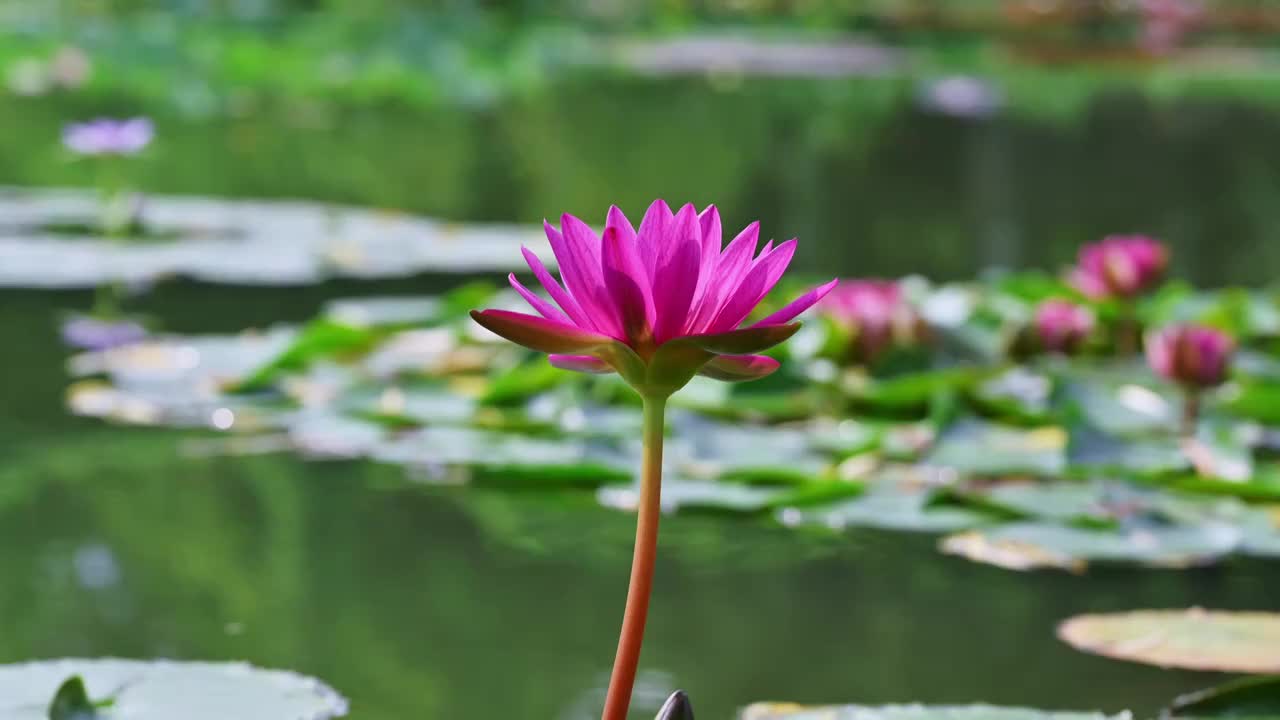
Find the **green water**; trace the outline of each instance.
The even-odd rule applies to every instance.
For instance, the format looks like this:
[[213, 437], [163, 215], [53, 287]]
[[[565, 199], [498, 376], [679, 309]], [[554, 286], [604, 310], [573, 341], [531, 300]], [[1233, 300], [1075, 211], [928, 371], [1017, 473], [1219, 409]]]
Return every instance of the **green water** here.
[[[308, 462], [290, 455], [209, 456], [211, 435], [111, 427], [67, 417], [61, 406], [64, 355], [53, 330], [59, 310], [88, 304], [88, 293], [0, 292], [0, 325], [11, 335], [0, 385], [0, 578], [0, 662], [71, 654], [243, 659], [320, 675], [351, 696], [356, 720], [423, 718], [591, 718], [611, 661], [630, 554], [631, 516], [596, 507], [589, 497], [431, 489], [405, 482], [401, 469], [343, 462]], [[1215, 682], [1213, 677], [1140, 668], [1077, 654], [1052, 638], [1056, 621], [1082, 611], [1201, 605], [1228, 608], [1274, 608], [1280, 585], [1274, 564], [1234, 560], [1221, 567], [1188, 571], [1101, 569], [1080, 577], [1057, 573], [1014, 574], [939, 555], [928, 537], [879, 533], [823, 537], [732, 518], [679, 516], [665, 520], [648, 643], [642, 661], [642, 704], [652, 714], [661, 693], [677, 685], [691, 690], [701, 718], [726, 718], [750, 700], [990, 702], [1048, 707], [1152, 710], [1175, 694]], [[373, 285], [334, 283], [311, 289], [211, 289], [187, 284], [166, 285], [138, 304], [177, 332], [218, 331], [309, 316], [325, 298], [361, 292], [435, 291], [448, 281], [428, 278]]]
[[[290, 454], [210, 455], [210, 436], [104, 426], [68, 416], [63, 408], [65, 352], [55, 338], [59, 312], [89, 307], [90, 294], [0, 291], [0, 325], [6, 336], [0, 380], [0, 618], [0, 662], [70, 654], [244, 659], [320, 675], [352, 698], [356, 720], [443, 718], [591, 719], [612, 659], [630, 554], [632, 517], [597, 507], [590, 497], [431, 489], [407, 483], [400, 468], [298, 459]], [[858, 80], [710, 88], [704, 81], [616, 81], [603, 87], [582, 83], [484, 108], [429, 111], [269, 107], [229, 120], [158, 116], [159, 141], [135, 167], [137, 182], [152, 191], [320, 199], [420, 211], [456, 219], [532, 221], [568, 210], [599, 220], [611, 201], [638, 215], [653, 196], [720, 203], [728, 228], [760, 217], [767, 235], [801, 236], [800, 269], [829, 275], [922, 272], [941, 279], [964, 277], [992, 265], [1058, 267], [1081, 242], [1111, 231], [1147, 230], [1174, 245], [1176, 273], [1203, 283], [1268, 283], [1280, 276], [1280, 125], [1274, 112], [1244, 105], [1185, 102], [1159, 106], [1124, 94], [1105, 97], [1073, 125], [1011, 118], [976, 123], [884, 108]], [[1274, 564], [1239, 560], [1191, 572], [1099, 568], [1082, 577], [1056, 573], [1014, 574], [939, 555], [928, 537], [878, 533], [818, 536], [730, 518], [676, 516], [665, 521], [638, 707], [652, 714], [663, 693], [678, 685], [691, 691], [700, 718], [726, 718], [751, 700], [973, 702], [1150, 712], [1173, 696], [1219, 678], [1134, 667], [1076, 654], [1052, 637], [1056, 621], [1079, 611], [1188, 606], [1275, 609], [1280, 577]], [[458, 279], [423, 279], [276, 289], [163, 284], [130, 306], [176, 332], [220, 332], [311, 317], [326, 299], [347, 295], [438, 292]], [[144, 110], [128, 101], [89, 99], [4, 100], [0, 112], [0, 183], [87, 184], [90, 169], [64, 161], [55, 130], [66, 118]]]
[[316, 199], [420, 212], [451, 219], [535, 222], [569, 212], [599, 223], [612, 202], [637, 219], [653, 198], [720, 205], [728, 232], [759, 218], [765, 237], [800, 237], [796, 266], [812, 272], [869, 275], [921, 273], [940, 280], [966, 278], [994, 266], [1057, 269], [1072, 260], [1079, 245], [1110, 233], [1145, 232], [1164, 238], [1173, 248], [1173, 274], [1205, 285], [1274, 283], [1280, 271], [1280, 111], [1242, 101], [1154, 100], [1121, 91], [1106, 92], [1076, 118], [1055, 120], [1014, 115], [975, 120], [930, 115], [910, 106], [912, 81], [884, 79], [744, 81], [725, 86], [704, 79], [585, 78], [486, 106], [420, 109], [392, 106], [344, 108], [312, 101], [255, 100], [228, 117], [191, 118], [125, 98], [82, 96], [0, 100], [0, 183], [90, 185], [95, 179], [93, 164], [71, 162], [58, 143], [58, 127], [67, 119], [152, 112], [158, 139], [128, 170], [139, 187], [156, 192]]

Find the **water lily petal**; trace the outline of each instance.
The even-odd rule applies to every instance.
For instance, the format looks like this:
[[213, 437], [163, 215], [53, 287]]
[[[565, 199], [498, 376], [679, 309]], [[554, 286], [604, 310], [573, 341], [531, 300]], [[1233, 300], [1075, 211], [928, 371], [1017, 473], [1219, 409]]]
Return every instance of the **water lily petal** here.
[[548, 356], [550, 364], [556, 367], [567, 370], [595, 374], [608, 374], [614, 372], [613, 368], [603, 361], [593, 356], [581, 355], [552, 354]]
[[693, 335], [682, 338], [681, 342], [690, 342], [705, 350], [721, 354], [741, 355], [758, 352], [774, 346], [790, 338], [800, 327], [800, 323], [783, 324], [758, 325], [747, 328], [712, 334]]
[[602, 268], [604, 283], [609, 293], [616, 316], [624, 336], [634, 348], [652, 341], [655, 314], [654, 303], [648, 279], [635, 243], [625, 241], [614, 228], [607, 228], [604, 234]]
[[471, 317], [480, 325], [500, 336], [525, 347], [539, 352], [580, 354], [612, 342], [611, 338], [567, 324], [528, 314], [493, 309], [481, 311], [471, 311]]
[[742, 283], [728, 299], [716, 318], [707, 329], [711, 333], [722, 332], [736, 328], [759, 303], [778, 280], [794, 254], [795, 240], [790, 240], [768, 254], [763, 253], [752, 266]]
[[528, 265], [543, 287], [552, 298], [577, 326], [589, 329], [595, 327], [574, 298], [556, 281], [536, 254], [526, 248], [521, 249]]
[[599, 269], [601, 260], [601, 242], [592, 229], [576, 217], [565, 213], [561, 220], [561, 232], [552, 234], [554, 229], [547, 225], [547, 235], [557, 259], [566, 289], [575, 299], [594, 329], [610, 335], [621, 334], [608, 305], [607, 296]]
[[702, 253], [701, 230], [695, 207], [690, 203], [681, 208], [669, 228], [669, 235], [659, 254], [656, 271], [653, 277], [652, 294], [656, 315], [654, 331], [656, 341], [660, 343], [679, 334], [688, 321], [689, 310], [698, 284]]
[[708, 278], [708, 286], [700, 304], [695, 310], [685, 331], [691, 333], [702, 332], [708, 329], [729, 297], [735, 292], [749, 270], [759, 237], [759, 222], [753, 222], [737, 235], [724, 250], [717, 262], [714, 276]]
[[698, 215], [702, 241], [702, 249], [698, 279], [691, 310], [695, 311], [700, 305], [715, 272], [719, 260], [722, 247], [722, 229], [721, 220], [717, 207], [713, 204], [708, 206]]
[[651, 284], [656, 269], [658, 257], [662, 247], [666, 242], [674, 216], [670, 208], [664, 200], [658, 199], [649, 206], [642, 220], [637, 236], [637, 242], [639, 249], [639, 254]]
[[832, 281], [812, 289], [794, 300], [779, 310], [756, 323], [752, 327], [775, 325], [788, 322], [807, 310], [829, 293], [838, 284], [838, 280], [834, 279]]
[[738, 382], [754, 380], [767, 376], [775, 371], [780, 367], [780, 363], [774, 358], [758, 355], [718, 355], [701, 368], [698, 374], [717, 380], [729, 382]]
[[616, 206], [610, 206], [606, 219], [605, 229], [614, 228], [622, 240], [628, 242], [635, 242], [636, 238], [636, 232], [629, 220], [621, 210]]
[[508, 277], [510, 285], [536, 310], [546, 319], [571, 324], [569, 318], [557, 308], [529, 290], [517, 279], [512, 272]]

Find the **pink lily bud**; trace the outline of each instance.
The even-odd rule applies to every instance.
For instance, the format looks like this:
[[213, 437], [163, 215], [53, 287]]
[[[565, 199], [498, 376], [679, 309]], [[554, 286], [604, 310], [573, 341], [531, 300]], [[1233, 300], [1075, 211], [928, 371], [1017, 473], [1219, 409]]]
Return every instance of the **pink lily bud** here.
[[1225, 380], [1234, 346], [1233, 340], [1226, 334], [1216, 329], [1197, 325], [1174, 325], [1149, 335], [1146, 341], [1146, 353], [1149, 364], [1153, 371], [1162, 377], [1180, 384], [1189, 389], [1201, 389], [1218, 385]]
[[1077, 350], [1092, 332], [1095, 326], [1095, 315], [1087, 308], [1062, 299], [1052, 299], [1042, 302], [1036, 309], [1033, 324], [1041, 349], [1069, 355]]
[[918, 342], [923, 334], [922, 320], [905, 298], [898, 283], [885, 280], [868, 279], [845, 281], [819, 304], [822, 313], [834, 321], [851, 335], [849, 352], [859, 362], [869, 362], [891, 347], [897, 345], [910, 345]]
[[1114, 298], [1132, 298], [1154, 287], [1163, 277], [1168, 261], [1168, 250], [1162, 243], [1149, 237], [1140, 235], [1122, 236], [1113, 234], [1099, 242], [1084, 246], [1080, 251], [1078, 263], [1070, 278], [1073, 285], [1084, 294], [1095, 299]]
[[559, 266], [562, 285], [532, 252], [525, 250], [525, 259], [554, 304], [525, 288], [512, 274], [509, 279], [513, 287], [540, 315], [495, 310], [471, 311], [476, 322], [500, 336], [534, 350], [551, 353], [551, 364], [570, 370], [601, 373], [617, 372], [643, 395], [670, 395], [697, 374], [728, 381], [752, 380], [777, 370], [778, 361], [758, 353], [788, 339], [800, 326], [792, 321], [835, 287], [836, 280], [813, 289], [771, 315], [746, 327], [744, 321], [781, 278], [795, 251], [796, 239], [775, 246], [769, 241], [757, 255], [759, 223], [752, 223], [723, 248], [721, 242], [721, 219], [714, 205], [699, 213], [690, 203], [674, 214], [663, 200], [651, 204], [637, 231], [617, 206], [609, 209], [602, 236], [573, 215], [562, 215], [560, 231], [545, 222], [544, 227]]

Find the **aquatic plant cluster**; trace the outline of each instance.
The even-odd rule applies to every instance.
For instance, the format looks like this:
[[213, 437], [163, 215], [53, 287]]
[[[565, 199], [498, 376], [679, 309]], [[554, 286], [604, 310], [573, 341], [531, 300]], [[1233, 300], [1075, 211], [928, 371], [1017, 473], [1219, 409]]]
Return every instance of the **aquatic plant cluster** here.
[[[1280, 315], [1273, 294], [1239, 289], [1203, 291], [1169, 281], [1130, 301], [1085, 296], [1064, 276], [1028, 272], [991, 277], [978, 282], [935, 285], [916, 277], [864, 286], [847, 280], [808, 312], [812, 320], [787, 343], [762, 354], [779, 369], [758, 382], [723, 386], [699, 377], [667, 400], [664, 509], [762, 516], [790, 525], [839, 529], [868, 526], [947, 533], [942, 548], [1013, 567], [1054, 566], [1078, 569], [1091, 560], [1191, 565], [1239, 552], [1268, 553], [1280, 548], [1280, 533], [1264, 507], [1280, 499], [1280, 474], [1274, 461], [1280, 368], [1272, 338], [1280, 335]], [[282, 433], [305, 455], [359, 457], [408, 466], [424, 481], [583, 487], [608, 507], [635, 508], [641, 413], [622, 376], [566, 372], [479, 329], [465, 313], [477, 307], [516, 308], [524, 300], [484, 285], [469, 285], [438, 298], [370, 298], [336, 302], [312, 322], [229, 336], [157, 336], [114, 349], [77, 356], [69, 401], [75, 411], [118, 421], [227, 429], [229, 450], [246, 433]], [[1139, 354], [1120, 355], [1122, 331], [1130, 321], [1144, 331], [1155, 370]], [[1186, 398], [1196, 398], [1195, 427], [1184, 426]], [[780, 306], [767, 297], [761, 319]], [[850, 296], [874, 297], [850, 310]]]
[[[158, 337], [78, 356], [74, 372], [108, 379], [78, 381], [68, 395], [74, 411], [136, 423], [195, 425], [239, 433], [281, 432], [302, 452], [405, 464], [429, 481], [594, 487], [602, 504], [638, 509], [637, 543], [628, 603], [604, 717], [624, 718], [638, 661], [662, 509], [764, 515], [784, 524], [841, 528], [864, 526], [943, 533], [942, 550], [1016, 570], [1050, 566], [1080, 572], [1093, 560], [1187, 567], [1236, 553], [1280, 553], [1280, 527], [1269, 504], [1280, 501], [1272, 397], [1280, 391], [1280, 361], [1269, 339], [1280, 334], [1280, 307], [1267, 294], [1236, 290], [1205, 292], [1163, 282], [1169, 257], [1161, 243], [1146, 237], [1113, 237], [1083, 248], [1077, 265], [1058, 278], [1032, 272], [972, 284], [933, 286], [921, 279], [828, 281], [780, 307], [768, 297], [794, 253], [795, 241], [759, 246], [755, 223], [724, 246], [718, 210], [672, 209], [657, 200], [636, 230], [617, 207], [609, 211], [602, 235], [571, 215], [544, 229], [559, 266], [560, 280], [528, 249], [525, 260], [550, 301], [510, 275], [511, 296], [485, 286], [465, 286], [443, 297], [342, 301], [307, 326], [222, 338]], [[494, 340], [496, 334], [537, 353], [551, 353], [550, 362]], [[803, 333], [795, 318], [812, 309], [816, 320]], [[734, 389], [713, 380], [760, 380]], [[505, 309], [521, 300], [538, 315]], [[1231, 364], [1239, 340], [1241, 369]]]

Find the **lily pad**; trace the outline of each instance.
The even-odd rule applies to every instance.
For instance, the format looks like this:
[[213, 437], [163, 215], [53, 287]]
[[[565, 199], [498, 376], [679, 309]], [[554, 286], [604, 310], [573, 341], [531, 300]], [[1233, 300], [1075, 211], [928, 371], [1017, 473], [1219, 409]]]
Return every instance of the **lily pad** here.
[[1190, 720], [1194, 718], [1215, 718], [1228, 717], [1243, 720], [1250, 718], [1254, 720], [1266, 720], [1280, 717], [1280, 677], [1262, 676], [1258, 677], [1246, 677], [1207, 689], [1179, 696], [1165, 712], [1164, 716], [1173, 720]]
[[104, 720], [328, 720], [347, 715], [347, 701], [323, 682], [287, 671], [259, 669], [244, 663], [222, 663], [101, 659], [61, 659], [0, 666], [0, 715], [9, 720], [46, 720], [51, 700], [69, 677], [80, 676], [92, 697], [111, 697], [110, 707], [97, 708], [96, 716]]
[[1092, 529], [1047, 523], [1024, 522], [1009, 524], [947, 537], [940, 544], [944, 552], [1008, 569], [1021, 570], [1050, 567], [1081, 571], [1091, 562], [1135, 563], [1152, 566], [1180, 568], [1210, 563], [1234, 551], [1240, 542], [1240, 531], [1228, 525], [1170, 526], [1151, 524], [1113, 529]]
[[1066, 434], [1060, 428], [1052, 427], [1023, 430], [977, 420], [968, 419], [956, 422], [945, 430], [924, 461], [930, 465], [950, 468], [962, 473], [996, 476], [1022, 474], [1053, 476], [1061, 474], [1065, 465]]
[[931, 503], [932, 495], [927, 488], [881, 480], [858, 497], [826, 506], [803, 509], [790, 508], [782, 511], [779, 518], [786, 525], [817, 525], [839, 530], [850, 527], [865, 527], [914, 532], [939, 533], [974, 527], [992, 521], [989, 515], [971, 508], [944, 505], [936, 506]]
[[1130, 720], [1131, 715], [1127, 712], [1114, 715], [1092, 712], [1053, 712], [1023, 708], [982, 705], [950, 706], [905, 705], [861, 706], [857, 705], [808, 707], [786, 703], [759, 703], [744, 708], [739, 720]]
[[[666, 512], [753, 513], [760, 512], [770, 507], [772, 501], [783, 493], [782, 489], [727, 483], [681, 480], [677, 478], [665, 478], [662, 485], [660, 506]], [[639, 486], [625, 487], [605, 487], [598, 491], [598, 499], [603, 506], [634, 512], [639, 502]]]
[[1079, 650], [1116, 659], [1170, 668], [1260, 674], [1280, 674], [1280, 613], [1215, 611], [1193, 608], [1188, 610], [1150, 610], [1113, 614], [1076, 616], [1058, 627], [1058, 637]]
[[[0, 287], [88, 288], [111, 281], [140, 282], [176, 274], [219, 283], [287, 285], [313, 283], [333, 276], [372, 277], [400, 277], [426, 271], [485, 271], [521, 269], [521, 244], [537, 250], [550, 265], [554, 260], [537, 226], [460, 224], [383, 211], [298, 202], [274, 202], [149, 195], [146, 201], [146, 223], [164, 229], [165, 238], [145, 243], [123, 243], [92, 233], [84, 221], [100, 214], [99, 195], [90, 190], [4, 188], [0, 193], [0, 216], [6, 219], [0, 230]], [[84, 229], [80, 234], [65, 234], [78, 225]]]

